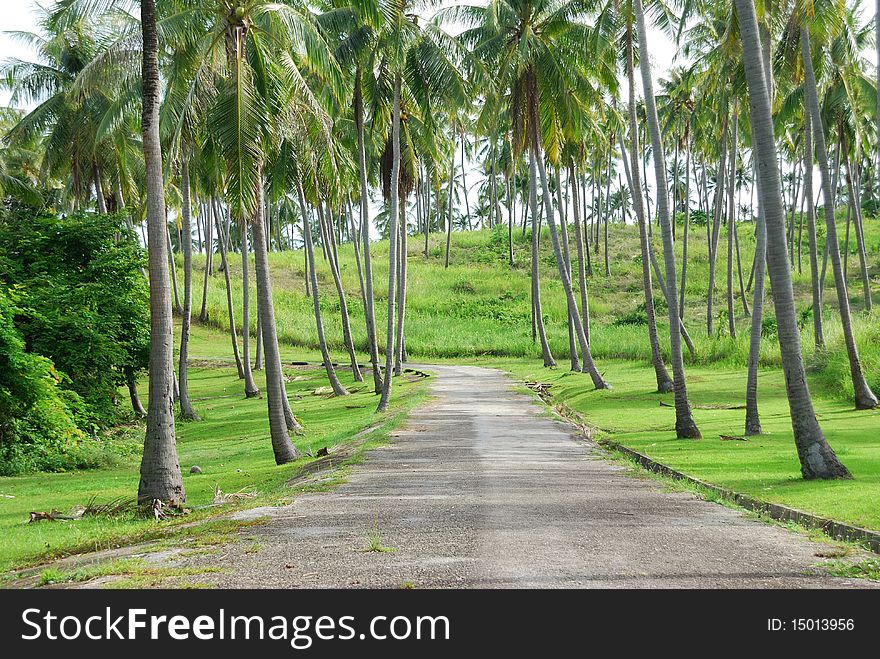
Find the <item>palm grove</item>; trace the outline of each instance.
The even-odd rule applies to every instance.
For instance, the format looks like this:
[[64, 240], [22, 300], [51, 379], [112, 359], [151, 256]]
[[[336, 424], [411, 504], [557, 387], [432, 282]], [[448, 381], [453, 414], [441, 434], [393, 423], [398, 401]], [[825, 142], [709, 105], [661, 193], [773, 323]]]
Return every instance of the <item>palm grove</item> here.
[[[804, 479], [849, 478], [849, 473], [824, 438], [807, 386], [804, 352], [825, 350], [824, 315], [839, 314], [857, 410], [877, 407], [857, 349], [854, 315], [872, 311], [871, 282], [862, 215], [878, 206], [877, 75], [865, 59], [875, 28], [861, 1], [761, 0], [662, 2], [635, 0], [497, 0], [475, 5], [343, 0], [310, 5], [293, 0], [60, 0], [41, 15], [42, 35], [18, 34], [39, 54], [35, 62], [6, 61], [3, 82], [28, 112], [4, 109], [0, 178], [5, 213], [114, 215], [118, 243], [148, 245], [148, 269], [130, 285], [149, 285], [149, 401], [145, 412], [137, 398], [133, 374], [147, 362], [120, 361], [135, 410], [147, 417], [138, 499], [181, 504], [186, 500], [176, 453], [175, 416], [197, 421], [186, 383], [191, 321], [206, 321], [208, 282], [222, 271], [231, 350], [246, 396], [260, 395], [252, 370], [264, 368], [271, 447], [278, 465], [299, 458], [295, 437], [304, 431], [285, 392], [269, 254], [300, 248], [324, 368], [334, 395], [345, 396], [325, 335], [316, 259], [329, 265], [348, 362], [356, 381], [369, 377], [383, 412], [407, 361], [407, 260], [429, 257], [429, 238], [442, 235], [442, 263], [449, 265], [453, 231], [488, 227], [505, 236], [508, 267], [517, 266], [516, 239], [528, 236], [532, 341], [545, 366], [556, 366], [542, 311], [539, 248], [548, 240], [566, 308], [570, 369], [587, 375], [595, 389], [611, 388], [591, 352], [590, 288], [610, 276], [608, 234], [613, 217], [637, 228], [647, 350], [658, 391], [673, 393], [678, 438], [701, 438], [688, 398], [685, 353], [696, 351], [691, 334], [704, 333], [711, 342], [737, 335], [736, 314], [748, 317], [749, 342], [744, 431], [759, 435], [759, 355], [771, 298], [794, 435]], [[709, 266], [704, 329], [689, 320], [688, 271], [690, 232], [705, 229]], [[651, 71], [651, 25], [666, 31], [679, 50], [678, 62], [657, 85]], [[796, 310], [791, 271], [807, 269], [811, 280], [810, 333]], [[388, 240], [387, 281], [374, 281], [371, 243], [376, 234]], [[342, 284], [341, 250], [353, 251], [359, 287], [355, 301]], [[850, 243], [856, 246], [860, 298], [853, 309], [846, 277]], [[357, 345], [349, 308], [362, 304], [367, 343]], [[741, 231], [755, 235], [754, 259], [741, 255]], [[835, 207], [846, 206], [844, 249], [841, 253]], [[230, 274], [232, 258], [241, 259], [241, 296]], [[203, 273], [193, 269], [194, 253], [205, 253]], [[824, 301], [829, 273], [835, 298]], [[182, 256], [182, 279], [174, 265], [174, 252]], [[368, 354], [369, 367], [358, 365], [359, 350]], [[181, 319], [180, 336], [173, 336], [173, 317]]]

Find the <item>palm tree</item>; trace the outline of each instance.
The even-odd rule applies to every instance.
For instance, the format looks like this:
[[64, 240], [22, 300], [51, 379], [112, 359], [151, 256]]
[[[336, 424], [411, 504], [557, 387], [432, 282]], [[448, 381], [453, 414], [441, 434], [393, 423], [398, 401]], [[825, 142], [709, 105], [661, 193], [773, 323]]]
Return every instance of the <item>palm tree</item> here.
[[807, 384], [801, 350], [785, 236], [785, 221], [770, 101], [755, 9], [753, 0], [735, 0], [743, 52], [743, 62], [747, 81], [754, 152], [758, 171], [758, 183], [767, 234], [767, 264], [770, 277], [785, 379], [795, 441], [801, 465], [802, 476], [806, 479], [822, 479], [845, 478], [851, 476], [827, 442], [816, 418]]
[[[34, 207], [41, 207], [44, 202], [44, 196], [39, 190], [37, 169], [39, 162], [38, 146], [35, 138], [26, 144], [19, 143], [14, 145], [9, 144], [6, 139], [0, 137], [0, 202], [9, 199], [15, 199], [24, 204]], [[8, 108], [0, 108], [0, 135], [5, 137], [8, 131], [21, 120], [22, 113]]]
[[[675, 386], [666, 369], [663, 359], [657, 334], [650, 261], [648, 236], [638, 161], [639, 146], [636, 108], [632, 27], [632, 16], [631, 11], [627, 17], [626, 34], [626, 66], [628, 86], [628, 109], [631, 146], [630, 154], [631, 160], [627, 173], [637, 221], [639, 234], [644, 296], [652, 364], [654, 368], [658, 393], [674, 392]], [[626, 159], [626, 154], [622, 152], [622, 157]]]
[[314, 253], [314, 249], [308, 210], [306, 205], [305, 196], [301, 183], [298, 178], [297, 183], [297, 190], [302, 220], [304, 246], [308, 261], [308, 276], [310, 280], [314, 314], [316, 322], [319, 347], [321, 351], [324, 364], [331, 387], [335, 395], [339, 396], [348, 395], [348, 391], [342, 386], [336, 374], [328, 349], [324, 331], [324, 326], [320, 306], [320, 300]]
[[[389, 234], [389, 265], [387, 303], [386, 354], [382, 391], [377, 411], [382, 412], [387, 410], [390, 400], [395, 348], [395, 290], [397, 271], [398, 226], [400, 205], [399, 200], [399, 184], [401, 160], [400, 137], [401, 93], [401, 75], [399, 70], [393, 70], [393, 102], [391, 143], [392, 141], [392, 163], [390, 179], [389, 209], [390, 213]], [[398, 17], [398, 23], [402, 19]]]
[[39, 22], [43, 36], [31, 33], [15, 33], [16, 37], [37, 51], [37, 61], [6, 60], [0, 70], [0, 85], [11, 89], [11, 103], [37, 103], [35, 108], [20, 118], [4, 138], [13, 146], [21, 146], [39, 138], [42, 153], [41, 168], [43, 177], [65, 181], [64, 199], [74, 211], [84, 209], [93, 197], [96, 211], [107, 212], [102, 181], [105, 162], [96, 140], [99, 125], [107, 109], [108, 98], [92, 89], [88, 93], [74, 90], [75, 82], [86, 66], [99, 55], [109, 38], [105, 7], [101, 5], [81, 7], [78, 2], [64, 2], [42, 10]]
[[872, 391], [865, 378], [854, 335], [848, 294], [841, 260], [834, 213], [834, 199], [828, 162], [827, 151], [820, 109], [816, 79], [813, 67], [809, 25], [802, 21], [800, 28], [801, 54], [804, 68], [805, 82], [806, 109], [809, 115], [820, 169], [827, 236], [827, 248], [830, 255], [834, 274], [839, 308], [854, 390], [856, 409], [872, 409], [878, 406], [878, 400]]
[[[414, 131], [409, 127], [412, 112], [418, 111], [426, 133], [432, 133], [436, 114], [447, 112], [454, 106], [463, 106], [467, 100], [467, 93], [459, 66], [461, 53], [456, 43], [441, 29], [437, 20], [422, 24], [417, 15], [408, 13], [408, 3], [402, 2], [383, 11], [385, 19], [379, 41], [382, 47], [382, 60], [374, 94], [374, 104], [391, 108], [391, 130], [386, 141], [381, 163], [382, 188], [389, 212], [388, 236], [389, 240], [388, 325], [386, 335], [386, 359], [382, 390], [378, 410], [386, 411], [390, 400], [395, 355], [404, 356], [405, 346], [403, 306], [405, 302], [405, 253], [399, 253], [406, 243], [398, 238], [406, 228], [406, 218], [400, 219], [407, 197], [413, 189], [418, 170]], [[395, 308], [400, 310], [398, 321], [400, 329], [395, 343]], [[374, 128], [377, 118], [374, 112]]]
[[189, 166], [188, 156], [184, 153], [184, 159], [181, 165], [181, 191], [182, 197], [181, 220], [182, 249], [184, 258], [184, 294], [178, 381], [179, 401], [182, 418], [189, 420], [197, 420], [198, 416], [193, 409], [188, 390], [188, 349], [192, 311], [192, 239], [191, 216], [191, 196]]
[[[382, 375], [380, 370], [375, 315], [375, 299], [373, 289], [372, 259], [370, 248], [370, 232], [369, 193], [367, 179], [366, 149], [364, 127], [363, 70], [359, 62], [355, 67], [354, 76], [354, 93], [352, 102], [357, 138], [361, 235], [361, 242], [363, 253], [364, 285], [364, 309], [369, 351], [373, 375], [375, 393], [380, 394], [382, 390]], [[370, 30], [366, 25], [364, 31]]]
[[[299, 3], [280, 4], [259, 0], [240, 5], [230, 0], [214, 0], [208, 4], [184, 0], [173, 0], [184, 5], [165, 29], [175, 37], [178, 58], [189, 58], [189, 65], [178, 67], [191, 74], [179, 85], [193, 102], [186, 111], [209, 121], [226, 165], [226, 194], [231, 215], [240, 223], [244, 292], [243, 363], [247, 393], [257, 393], [249, 371], [248, 228], [253, 230], [260, 335], [266, 355], [266, 387], [273, 447], [277, 463], [287, 462], [297, 455], [287, 431], [300, 429], [286, 398], [280, 363], [268, 261], [263, 202], [265, 186], [263, 171], [271, 168], [270, 155], [278, 154], [284, 138], [303, 139], [304, 123], [315, 121], [327, 131], [328, 122], [310, 84], [312, 76], [319, 76], [331, 94], [340, 91], [340, 72], [310, 10]], [[300, 66], [309, 71], [310, 81], [305, 78]]]
[[[647, 121], [651, 139], [656, 182], [657, 208], [662, 234], [670, 328], [674, 328], [680, 321], [678, 309], [677, 278], [671, 223], [669, 215], [665, 168], [665, 159], [654, 98], [650, 64], [647, 57], [640, 57], [640, 65], [644, 97], [647, 114]], [[686, 388], [680, 332], [670, 331], [671, 355], [675, 396], [676, 422], [676, 434], [678, 438], [700, 438], [701, 434], [693, 418]], [[649, 53], [645, 23], [641, 0], [633, 0], [640, 53]]]
[[150, 301], [151, 327], [148, 412], [138, 494], [138, 503], [150, 505], [156, 500], [174, 505], [182, 505], [186, 498], [177, 455], [173, 406], [174, 377], [173, 354], [173, 332], [166, 238], [164, 183], [159, 128], [160, 93], [156, 8], [154, 0], [141, 0], [141, 19], [143, 42], [142, 84], [143, 88], [142, 130], [147, 189], [147, 221], [149, 241]]
[[[459, 37], [482, 63], [484, 69], [503, 81], [508, 90], [515, 145], [518, 151], [527, 148], [530, 154], [530, 186], [537, 187], [536, 172], [540, 180], [542, 196], [559, 275], [565, 292], [570, 318], [585, 367], [597, 389], [609, 387], [593, 361], [562, 249], [544, 160], [546, 140], [554, 160], [561, 143], [560, 136], [563, 130], [577, 124], [577, 117], [587, 98], [594, 89], [589, 80], [591, 74], [582, 55], [582, 46], [592, 34], [588, 27], [571, 19], [578, 9], [572, 2], [546, 3], [530, 0], [498, 0], [487, 7], [461, 6], [450, 10], [448, 18], [461, 20], [469, 26]], [[544, 136], [544, 118], [553, 128]], [[558, 209], [562, 221], [562, 209]]]

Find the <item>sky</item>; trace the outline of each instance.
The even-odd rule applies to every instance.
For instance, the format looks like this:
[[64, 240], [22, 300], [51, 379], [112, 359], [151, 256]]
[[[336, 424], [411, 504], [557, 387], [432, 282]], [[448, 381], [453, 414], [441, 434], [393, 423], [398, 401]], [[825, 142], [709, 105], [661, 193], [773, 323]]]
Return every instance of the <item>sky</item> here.
[[[0, 63], [10, 58], [15, 58], [28, 60], [33, 58], [30, 50], [5, 33], [9, 31], [36, 31], [36, 24], [35, 3], [31, 0], [0, 0], [0, 26], [3, 31], [0, 35]], [[0, 106], [6, 106], [9, 101], [9, 94], [5, 91], [0, 91]]]

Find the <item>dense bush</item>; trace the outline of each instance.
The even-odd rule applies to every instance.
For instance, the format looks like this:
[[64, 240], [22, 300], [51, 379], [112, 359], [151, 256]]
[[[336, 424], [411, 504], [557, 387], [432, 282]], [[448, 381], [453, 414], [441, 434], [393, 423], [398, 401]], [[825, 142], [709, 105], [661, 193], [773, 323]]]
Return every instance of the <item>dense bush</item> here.
[[8, 213], [0, 216], [0, 280], [15, 292], [14, 328], [22, 335], [26, 352], [46, 356], [62, 374], [59, 385], [76, 393], [82, 402], [76, 416], [80, 427], [88, 431], [115, 423], [130, 411], [118, 401], [119, 387], [124, 384], [127, 371], [137, 372], [147, 367], [149, 344], [149, 312], [147, 283], [139, 268], [144, 264], [142, 250], [126, 229], [121, 216], [82, 214], [64, 217], [42, 214]]
[[62, 467], [58, 457], [76, 446], [84, 436], [75, 423], [75, 413], [80, 404], [77, 394], [62, 388], [63, 375], [56, 370], [50, 359], [25, 351], [25, 343], [13, 323], [14, 307], [6, 290], [0, 287], [0, 475], [8, 475], [34, 469], [56, 470]]

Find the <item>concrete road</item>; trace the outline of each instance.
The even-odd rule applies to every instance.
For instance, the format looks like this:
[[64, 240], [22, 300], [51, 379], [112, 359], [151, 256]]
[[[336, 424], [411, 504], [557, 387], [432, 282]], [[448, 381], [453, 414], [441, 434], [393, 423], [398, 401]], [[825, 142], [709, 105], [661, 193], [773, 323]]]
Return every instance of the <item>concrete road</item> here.
[[[670, 493], [655, 481], [627, 475], [624, 469], [603, 458], [601, 449], [573, 436], [566, 425], [548, 418], [530, 397], [513, 390], [513, 381], [497, 370], [465, 366], [430, 366], [433, 400], [416, 410], [391, 444], [371, 452], [345, 483], [331, 492], [301, 496], [290, 506], [249, 512], [250, 516], [271, 515], [270, 524], [246, 530], [262, 547], [249, 540], [225, 547], [219, 556], [187, 558], [189, 565], [221, 564], [226, 572], [204, 576], [222, 587], [689, 587], [868, 587], [871, 583], [830, 577], [814, 566], [825, 560], [816, 553], [829, 548], [782, 528], [746, 518], [743, 514], [685, 493]], [[387, 551], [365, 551], [372, 539]]]

